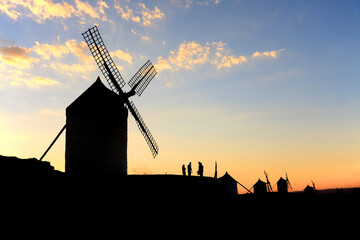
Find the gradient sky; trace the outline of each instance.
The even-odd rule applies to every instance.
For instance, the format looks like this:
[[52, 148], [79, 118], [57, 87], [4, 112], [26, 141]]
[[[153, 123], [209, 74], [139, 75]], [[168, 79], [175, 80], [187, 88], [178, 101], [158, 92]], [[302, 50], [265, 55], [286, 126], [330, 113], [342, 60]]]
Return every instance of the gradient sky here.
[[[104, 80], [80, 34], [96, 23], [106, 45], [126, 82], [130, 79], [147, 59], [151, 59], [158, 73], [141, 97], [134, 96], [133, 100], [160, 147], [159, 155], [154, 160], [133, 119], [129, 116], [128, 174], [181, 174], [181, 165], [191, 162], [196, 173], [198, 160], [204, 164], [204, 176], [214, 176], [214, 161], [218, 161], [218, 177], [228, 171], [234, 178], [249, 188], [260, 178], [265, 181], [263, 171], [267, 170], [272, 185], [287, 172], [294, 190], [301, 190], [313, 180], [318, 188], [360, 186], [360, 47], [360, 3], [356, 1], [278, 1], [214, 0], [134, 1], [108, 0], [90, 1], [78, 0], [72, 1], [0, 0], [0, 154], [26, 158], [33, 157], [39, 158], [65, 123], [65, 108], [93, 83], [98, 75]], [[60, 170], [64, 170], [65, 139], [64, 134], [44, 159]]]

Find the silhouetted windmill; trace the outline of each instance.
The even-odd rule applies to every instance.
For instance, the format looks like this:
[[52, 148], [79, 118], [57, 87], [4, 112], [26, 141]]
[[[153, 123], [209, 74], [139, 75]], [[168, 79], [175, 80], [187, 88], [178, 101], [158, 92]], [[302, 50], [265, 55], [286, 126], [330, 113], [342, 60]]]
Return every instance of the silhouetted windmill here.
[[278, 181], [273, 187], [276, 185], [277, 185], [278, 192], [281, 193], [287, 193], [289, 188], [293, 189], [292, 188], [292, 187], [289, 180], [286, 172], [285, 171], [286, 175], [286, 179], [283, 179], [281, 176], [280, 179]]
[[129, 81], [128, 85], [133, 88], [127, 93], [121, 89], [125, 84], [125, 83], [122, 77], [105, 46], [100, 34], [96, 25], [94, 27], [89, 29], [82, 34], [97, 64], [107, 81], [113, 91], [119, 95], [126, 106], [133, 116], [152, 153], [153, 157], [155, 158], [159, 150], [154, 138], [145, 124], [139, 112], [132, 101], [128, 98], [136, 94], [140, 96], [147, 86], [157, 73], [149, 59]]
[[71, 173], [96, 172], [108, 173], [113, 172], [122, 174], [126, 174], [127, 162], [127, 117], [128, 113], [124, 104], [133, 116], [154, 157], [158, 154], [159, 148], [151, 133], [145, 124], [139, 112], [132, 101], [128, 98], [136, 94], [140, 96], [157, 73], [149, 59], [128, 82], [131, 89], [129, 92], [123, 92], [122, 87], [126, 84], [106, 48], [96, 25], [82, 34], [96, 62], [104, 76], [110, 86], [111, 90], [106, 88], [99, 79], [87, 90], [67, 108], [67, 122], [39, 160], [42, 160], [63, 131], [67, 129], [66, 143], [65, 170]]
[[267, 183], [266, 181], [267, 192], [273, 191], [272, 190], [272, 188], [270, 182], [268, 178], [268, 173], [267, 175], [266, 171], [264, 171], [265, 177], [266, 175], [266, 179]]

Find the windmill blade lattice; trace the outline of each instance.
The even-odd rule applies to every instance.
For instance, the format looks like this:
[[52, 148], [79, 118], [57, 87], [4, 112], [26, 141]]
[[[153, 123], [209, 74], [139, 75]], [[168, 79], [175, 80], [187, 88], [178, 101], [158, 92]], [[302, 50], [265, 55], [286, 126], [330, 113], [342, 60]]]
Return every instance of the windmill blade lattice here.
[[[115, 85], [117, 83], [121, 88], [126, 84], [122, 77], [119, 71], [113, 61], [103, 41], [96, 25], [95, 26], [82, 34], [95, 60], [98, 66], [105, 77], [112, 90], [120, 95], [119, 91]], [[115, 84], [111, 79], [111, 73], [116, 82]]]
[[148, 60], [129, 81], [128, 84], [130, 87], [134, 87], [135, 85], [135, 89], [134, 89], [138, 96], [140, 96], [150, 82], [155, 76], [157, 73], [155, 69], [150, 60]]
[[126, 104], [129, 110], [132, 114], [136, 121], [138, 127], [147, 143], [151, 151], [154, 158], [155, 158], [158, 153], [159, 149], [159, 148], [156, 142], [151, 133], [147, 127], [140, 114], [132, 101], [128, 101], [130, 102], [130, 105]]

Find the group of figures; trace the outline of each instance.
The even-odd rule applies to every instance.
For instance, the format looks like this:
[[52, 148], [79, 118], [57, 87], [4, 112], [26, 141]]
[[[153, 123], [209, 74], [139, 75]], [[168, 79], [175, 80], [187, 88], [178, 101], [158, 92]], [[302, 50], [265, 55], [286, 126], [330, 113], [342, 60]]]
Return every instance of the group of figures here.
[[[188, 174], [188, 176], [191, 176], [192, 172], [192, 168], [191, 163], [190, 161], [186, 169], [185, 164], [182, 165], [182, 172], [183, 176], [186, 176], [186, 170], [187, 170]], [[203, 177], [204, 167], [201, 162], [198, 162], [198, 169], [197, 174], [201, 177]]]

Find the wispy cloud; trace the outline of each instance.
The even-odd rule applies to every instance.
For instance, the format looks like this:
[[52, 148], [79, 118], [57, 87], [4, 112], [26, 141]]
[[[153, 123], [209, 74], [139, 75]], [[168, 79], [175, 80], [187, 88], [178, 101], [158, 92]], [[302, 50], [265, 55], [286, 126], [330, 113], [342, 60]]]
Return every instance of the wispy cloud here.
[[145, 35], [143, 35], [137, 32], [133, 29], [131, 29], [131, 31], [135, 36], [139, 36], [141, 39], [147, 41], [151, 39], [147, 36]]
[[217, 69], [220, 69], [224, 67], [230, 68], [231, 67], [234, 65], [243, 64], [241, 63], [247, 62], [247, 58], [243, 56], [240, 56], [236, 57], [233, 55], [229, 56], [223, 56], [220, 63], [218, 64], [217, 65]]
[[250, 56], [245, 56], [241, 55], [237, 56], [233, 54], [231, 50], [227, 48], [227, 44], [221, 41], [203, 44], [203, 45], [195, 41], [182, 42], [177, 50], [171, 50], [168, 57], [165, 58], [161, 56], [157, 58], [157, 62], [155, 66], [158, 71], [169, 70], [176, 71], [182, 69], [192, 69], [196, 66], [206, 63], [210, 63], [211, 65], [216, 66], [217, 71], [225, 68], [229, 69], [236, 65], [241, 65], [247, 62], [249, 58], [257, 59], [266, 58], [277, 58], [280, 52], [284, 51], [284, 49], [268, 51], [268, 52], [256, 52]]
[[121, 50], [117, 50], [110, 53], [110, 55], [114, 57], [129, 63], [132, 64], [133, 58], [131, 54], [127, 52], [125, 52]]
[[171, 0], [171, 4], [179, 7], [187, 9], [194, 5], [203, 6], [208, 6], [217, 5], [221, 3], [221, 1], [219, 0], [184, 0], [186, 1], [180, 0]]
[[235, 65], [241, 64], [247, 61], [247, 57], [241, 56], [236, 57], [233, 55], [229, 55], [230, 51], [225, 49], [226, 43], [220, 42], [207, 43], [203, 45], [197, 42], [193, 41], [184, 42], [180, 44], [178, 49], [170, 51], [168, 58], [159, 57], [157, 62], [155, 66], [158, 71], [166, 70], [166, 69], [175, 71], [182, 69], [191, 69], [198, 65], [200, 65], [209, 62], [214, 65], [219, 69], [226, 67], [229, 68]]
[[184, 42], [180, 44], [178, 50], [176, 51], [170, 51], [170, 54], [168, 58], [168, 62], [173, 66], [178, 69], [181, 68], [190, 69], [194, 66], [198, 64], [201, 64], [209, 60], [208, 59], [210, 49], [208, 45], [209, 44], [202, 45], [194, 41], [185, 42], [184, 40]]
[[25, 47], [11, 46], [8, 46], [4, 47], [0, 47], [0, 61], [10, 66], [16, 67], [22, 69], [27, 69], [33, 66], [33, 63], [39, 62], [39, 59], [31, 57], [30, 52], [31, 50]]
[[11, 1], [0, 1], [0, 12], [8, 15], [11, 19], [16, 20], [20, 17], [27, 16], [25, 17], [30, 17], [39, 23], [43, 23], [45, 20], [58, 18], [63, 19], [73, 17], [80, 17], [81, 20], [84, 21], [85, 16], [98, 19], [103, 21], [107, 21], [106, 15], [104, 9], [108, 8], [107, 3], [101, 0], [97, 2], [98, 7], [94, 7], [86, 1], [76, 0], [73, 5], [64, 1], [55, 4], [52, 0], [45, 1], [29, 0], [13, 0]]
[[156, 5], [153, 10], [149, 9], [151, 8], [146, 7], [144, 3], [140, 3], [133, 9], [126, 5], [122, 8], [118, 1], [114, 1], [114, 7], [116, 10], [124, 20], [139, 23], [144, 26], [148, 26], [152, 24], [156, 19], [162, 19], [166, 16], [165, 15]]
[[54, 44], [56, 45], [54, 45], [43, 43], [42, 44], [36, 41], [36, 45], [31, 49], [43, 59], [50, 60], [51, 57], [57, 58], [61, 58], [62, 57], [70, 52], [69, 48], [63, 45]]
[[266, 51], [262, 52], [256, 51], [257, 52], [253, 53], [252, 57], [255, 58], [277, 58], [280, 52], [286, 51], [284, 50], [286, 49], [281, 49], [279, 50]]
[[11, 86], [16, 87], [26, 86], [31, 89], [39, 89], [44, 86], [49, 86], [60, 85], [60, 82], [52, 78], [46, 77], [36, 76], [28, 78], [29, 77], [17, 77], [11, 80], [10, 83]]

